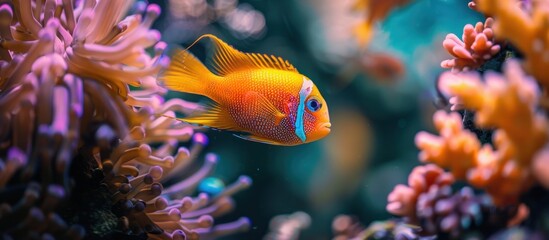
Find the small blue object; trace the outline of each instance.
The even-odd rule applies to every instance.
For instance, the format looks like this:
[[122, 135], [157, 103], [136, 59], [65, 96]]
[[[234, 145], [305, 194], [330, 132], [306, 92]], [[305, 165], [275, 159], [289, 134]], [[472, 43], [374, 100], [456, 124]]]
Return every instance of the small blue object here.
[[209, 177], [204, 179], [200, 182], [198, 186], [198, 190], [199, 192], [203, 192], [209, 195], [216, 195], [220, 193], [224, 190], [225, 186], [225, 185], [221, 179], [214, 177]]

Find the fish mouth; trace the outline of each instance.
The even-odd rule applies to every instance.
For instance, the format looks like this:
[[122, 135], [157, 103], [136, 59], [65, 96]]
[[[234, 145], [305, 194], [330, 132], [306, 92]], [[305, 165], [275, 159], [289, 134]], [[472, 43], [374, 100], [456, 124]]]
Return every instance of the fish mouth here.
[[329, 123], [323, 123], [320, 127], [321, 130], [325, 131], [330, 132], [331, 128], [330, 130], [331, 126], [331, 123], [327, 122]]

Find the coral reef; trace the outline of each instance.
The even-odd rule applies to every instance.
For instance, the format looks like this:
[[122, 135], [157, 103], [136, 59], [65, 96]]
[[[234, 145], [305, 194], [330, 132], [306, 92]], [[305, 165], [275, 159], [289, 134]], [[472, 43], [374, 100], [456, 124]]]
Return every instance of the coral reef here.
[[[402, 218], [398, 220], [416, 227], [411, 230], [419, 238], [430, 237], [444, 239], [543, 239], [548, 237], [547, 222], [548, 210], [544, 203], [548, 200], [549, 179], [547, 175], [549, 128], [547, 116], [546, 93], [549, 82], [547, 52], [547, 1], [504, 1], [478, 0], [469, 2], [469, 7], [488, 16], [484, 24], [465, 25], [462, 40], [453, 34], [448, 34], [442, 45], [455, 58], [443, 61], [440, 66], [453, 69], [442, 74], [437, 82], [437, 89], [442, 94], [449, 97], [450, 111], [439, 110], [434, 113], [433, 120], [437, 133], [419, 132], [414, 139], [419, 151], [419, 160], [426, 164], [413, 169], [408, 178], [408, 185], [398, 184], [388, 196], [387, 212]], [[361, 225], [347, 221], [336, 236], [347, 233], [346, 238], [355, 238], [365, 231]], [[486, 69], [494, 69], [503, 71], [499, 73]], [[496, 54], [506, 56], [494, 58]], [[487, 64], [498, 64], [494, 68]], [[490, 135], [492, 139], [482, 139]], [[503, 50], [501, 44], [507, 44]]]
[[548, 140], [548, 123], [544, 114], [536, 111], [536, 106], [539, 100], [540, 92], [534, 81], [523, 74], [517, 62], [509, 60], [504, 67], [504, 77], [496, 74], [486, 74], [484, 83], [477, 75], [469, 73], [457, 76], [447, 75], [442, 77], [440, 84], [442, 91], [456, 97], [465, 108], [476, 111], [475, 121], [476, 125], [483, 128], [495, 128], [492, 148], [489, 144], [481, 145], [477, 138], [468, 131], [463, 129], [459, 116], [455, 114], [436, 113], [434, 117], [435, 124], [442, 136], [438, 137], [423, 132], [418, 134], [415, 141], [422, 152], [420, 158], [424, 161], [434, 162], [444, 167], [449, 167], [457, 178], [466, 177], [469, 183], [476, 187], [484, 189], [493, 197], [495, 205], [516, 204], [521, 193], [525, 192], [534, 182], [530, 169], [534, 156], [538, 153]]
[[[448, 113], [440, 110], [434, 114], [433, 121], [439, 135], [421, 132], [416, 135], [416, 145], [421, 151], [419, 157], [420, 161], [434, 164], [416, 167], [409, 177], [409, 186], [398, 185], [388, 197], [387, 210], [396, 215], [404, 217], [405, 221], [422, 227], [418, 234], [454, 238], [459, 238], [471, 234], [487, 238], [491, 236], [503, 236], [509, 233], [495, 233], [508, 227], [523, 223], [530, 216], [530, 208], [544, 209], [523, 198], [539, 184], [546, 185], [543, 163], [546, 158], [545, 147], [549, 137], [547, 116], [539, 110], [544, 82], [543, 76], [537, 74], [535, 69], [542, 66], [533, 66], [527, 63], [544, 51], [524, 52], [526, 69], [533, 74], [534, 79], [526, 75], [517, 59], [507, 59], [502, 64], [503, 74], [488, 72], [482, 77], [476, 72], [467, 71], [479, 68], [499, 50], [489, 38], [508, 39], [512, 45], [522, 51], [525, 43], [518, 43], [516, 39], [521, 38], [523, 42], [531, 33], [521, 33], [537, 27], [534, 23], [527, 23], [518, 19], [512, 20], [508, 18], [526, 17], [516, 1], [507, 1], [498, 7], [481, 0], [472, 2], [468, 6], [492, 15], [483, 26], [479, 23], [475, 29], [469, 25], [464, 28], [463, 43], [453, 35], [449, 35], [442, 45], [457, 59], [443, 61], [441, 66], [465, 71], [458, 73], [446, 72], [441, 75], [437, 86], [443, 94], [450, 96], [451, 111], [463, 110], [474, 112], [474, 127], [493, 131], [493, 137], [490, 142], [484, 143], [478, 138], [476, 130], [464, 125], [465, 117], [456, 112]], [[451, 187], [454, 178], [465, 182], [476, 188], [484, 191], [486, 195], [476, 195], [469, 187], [464, 187], [454, 194]], [[484, 46], [482, 54], [477, 52], [472, 43], [480, 37]], [[501, 29], [504, 24], [524, 24], [522, 29]], [[533, 3], [533, 14], [539, 11], [539, 4]], [[512, 39], [503, 31], [514, 31]], [[493, 24], [495, 35], [490, 29]], [[511, 13], [511, 5], [516, 11]], [[442, 168], [449, 169], [447, 174]]]
[[[248, 229], [249, 219], [243, 218], [231, 223], [214, 225], [212, 219], [229, 211], [234, 204], [229, 196], [251, 185], [251, 180], [245, 176], [215, 194], [201, 193], [192, 198], [198, 183], [211, 173], [217, 161], [216, 154], [206, 155], [204, 166], [186, 179], [177, 178], [199, 155], [208, 141], [204, 134], [195, 132], [192, 127], [174, 120], [175, 112], [188, 113], [196, 109], [198, 105], [177, 99], [164, 100], [166, 90], [156, 84], [155, 76], [170, 61], [161, 55], [167, 44], [160, 41], [160, 32], [149, 29], [161, 11], [157, 5], [128, 1], [78, 1], [73, 7], [73, 1], [23, 1], [4, 2], [0, 4], [0, 140], [0, 231], [3, 238], [24, 239], [48, 238], [79, 239], [131, 238], [170, 239], [207, 239]], [[192, 142], [190, 147], [178, 147], [179, 142]], [[150, 57], [146, 50], [154, 45], [154, 56]]]

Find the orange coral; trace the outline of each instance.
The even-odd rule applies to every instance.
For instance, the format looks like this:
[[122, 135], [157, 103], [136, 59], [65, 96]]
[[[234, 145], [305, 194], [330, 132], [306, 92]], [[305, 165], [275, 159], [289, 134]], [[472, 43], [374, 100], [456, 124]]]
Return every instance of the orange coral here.
[[516, 0], [475, 0], [475, 8], [484, 14], [492, 16], [495, 20], [493, 27], [497, 38], [508, 40], [525, 55], [525, 69], [531, 74], [544, 86], [549, 86], [549, 71], [546, 70], [549, 68], [549, 36], [547, 33], [549, 30], [549, 24], [546, 23], [549, 16], [549, 9], [544, 1], [533, 1], [531, 10], [529, 11], [522, 8], [518, 5]]
[[441, 136], [437, 136], [424, 132], [419, 132], [416, 136], [416, 144], [422, 151], [419, 156], [421, 162], [432, 162], [442, 167], [451, 169], [452, 173], [456, 178], [461, 179], [465, 178], [467, 170], [474, 166], [474, 160], [480, 148], [480, 142], [473, 133], [463, 129], [460, 116], [456, 113], [448, 114], [442, 111], [434, 113], [433, 119], [436, 127]]
[[546, 117], [534, 111], [540, 94], [535, 82], [523, 74], [522, 70], [516, 61], [509, 61], [504, 67], [505, 72], [503, 76], [491, 73], [487, 74], [483, 83], [478, 75], [470, 74], [464, 74], [454, 75], [447, 73], [441, 77], [440, 87], [443, 92], [456, 97], [458, 102], [468, 109], [475, 110], [477, 114], [475, 121], [479, 127], [488, 128], [497, 128], [493, 140], [494, 147], [487, 144], [482, 146], [472, 133], [463, 129], [457, 113], [447, 114], [441, 111], [435, 114], [434, 119], [441, 136], [436, 136], [423, 132], [416, 135], [416, 144], [422, 150], [420, 157], [423, 161], [434, 162], [441, 166], [450, 168], [457, 178], [465, 177], [475, 187], [484, 188], [493, 198], [495, 204], [499, 206], [516, 203], [520, 194], [528, 189], [534, 181], [531, 172], [532, 159], [546, 143], [549, 136], [547, 131], [548, 123]]

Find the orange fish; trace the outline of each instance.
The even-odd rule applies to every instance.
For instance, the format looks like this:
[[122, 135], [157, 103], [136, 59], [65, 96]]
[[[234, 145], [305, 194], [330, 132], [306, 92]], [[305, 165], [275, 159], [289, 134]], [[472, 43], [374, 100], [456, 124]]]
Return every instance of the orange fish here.
[[326, 136], [330, 131], [330, 123], [327, 104], [318, 89], [310, 79], [300, 73], [288, 62], [279, 57], [255, 53], [243, 53], [233, 48], [215, 36], [207, 34], [197, 39], [194, 44], [202, 39], [207, 38], [211, 39], [215, 46], [213, 60], [214, 74], [201, 62], [187, 50], [183, 50], [175, 54], [168, 68], [160, 79], [164, 86], [172, 90], [205, 96], [214, 101], [204, 112], [180, 119], [186, 122], [239, 133], [234, 135], [247, 140], [276, 145], [297, 145], [318, 140]]

